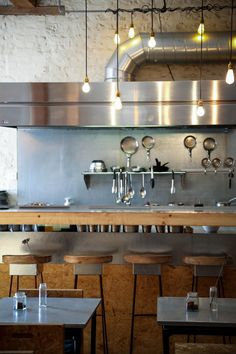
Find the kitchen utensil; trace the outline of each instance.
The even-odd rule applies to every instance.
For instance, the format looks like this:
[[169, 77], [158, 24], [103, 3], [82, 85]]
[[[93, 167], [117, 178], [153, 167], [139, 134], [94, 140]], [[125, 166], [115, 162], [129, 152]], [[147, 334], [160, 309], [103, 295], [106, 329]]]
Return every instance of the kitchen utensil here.
[[235, 162], [234, 158], [230, 157], [226, 157], [228, 158], [225, 158], [223, 166], [226, 168], [232, 168], [234, 166]]
[[128, 191], [128, 186], [129, 180], [128, 182], [129, 177], [128, 176], [128, 172], [125, 172], [124, 181], [124, 194], [122, 198], [121, 199], [122, 202], [128, 205], [130, 204], [130, 195]]
[[221, 165], [221, 160], [218, 158], [214, 158], [211, 162], [212, 165], [215, 170], [215, 174], [217, 171], [217, 170]]
[[127, 160], [127, 169], [130, 169], [131, 163], [131, 156], [137, 152], [138, 148], [139, 147], [138, 142], [135, 138], [131, 136], [127, 136], [121, 140], [120, 145], [121, 150], [125, 153]]
[[211, 165], [211, 160], [208, 158], [203, 158], [201, 162], [201, 164], [204, 168], [204, 173], [206, 174], [207, 167], [208, 169]]
[[172, 174], [171, 187], [170, 192], [171, 194], [175, 194], [175, 190], [176, 192], [175, 187], [175, 177], [174, 170], [172, 170]]
[[154, 164], [153, 169], [153, 171], [156, 172], [164, 172], [169, 170], [169, 167], [166, 165], [170, 162], [167, 162], [163, 164], [161, 164], [161, 163], [157, 158], [155, 159], [156, 163], [156, 167]]
[[93, 160], [92, 163], [91, 163], [89, 168], [90, 172], [106, 172], [107, 170], [106, 166], [103, 160]]
[[142, 177], [142, 184], [140, 189], [140, 193], [139, 191], [141, 198], [145, 198], [146, 194], [145, 183], [145, 176], [143, 172]]
[[226, 168], [229, 168], [228, 179], [229, 177], [229, 182], [228, 186], [230, 190], [232, 186], [232, 179], [234, 176], [234, 169], [233, 169], [235, 162], [234, 158], [230, 157], [226, 157], [228, 158], [225, 158], [223, 166]]
[[142, 139], [142, 145], [145, 149], [147, 154], [147, 158], [150, 162], [150, 150], [154, 147], [155, 143], [155, 141], [153, 137], [149, 136], [144, 136]]
[[128, 175], [129, 183], [129, 187], [128, 192], [130, 196], [131, 200], [134, 196], [135, 192], [133, 188], [132, 181], [132, 175], [130, 174]]
[[114, 169], [113, 173], [112, 186], [112, 194], [115, 194], [117, 190], [116, 189], [116, 172]]
[[214, 149], [215, 150], [217, 144], [214, 138], [209, 137], [207, 138], [203, 141], [203, 146], [206, 151], [208, 151], [208, 158], [211, 159], [211, 153]]
[[151, 177], [150, 182], [151, 188], [154, 188], [155, 184], [154, 176], [153, 167], [151, 164]]
[[189, 135], [185, 137], [184, 141], [184, 145], [189, 151], [189, 155], [191, 159], [192, 157], [192, 152], [193, 148], [195, 148], [197, 143], [196, 138], [194, 136], [190, 135]]

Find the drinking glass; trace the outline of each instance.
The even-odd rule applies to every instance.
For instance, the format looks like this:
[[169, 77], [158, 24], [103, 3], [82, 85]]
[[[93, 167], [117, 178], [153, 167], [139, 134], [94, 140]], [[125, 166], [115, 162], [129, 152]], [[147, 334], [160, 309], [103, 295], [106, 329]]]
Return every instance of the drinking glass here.
[[217, 293], [217, 287], [213, 286], [211, 288], [210, 286], [209, 293], [209, 297], [210, 307], [211, 311], [216, 311], [218, 310]]

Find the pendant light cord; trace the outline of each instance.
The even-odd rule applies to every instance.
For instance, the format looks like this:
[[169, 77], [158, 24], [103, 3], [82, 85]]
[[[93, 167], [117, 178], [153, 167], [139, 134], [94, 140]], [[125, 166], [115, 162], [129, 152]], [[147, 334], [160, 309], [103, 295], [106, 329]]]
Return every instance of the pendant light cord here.
[[154, 32], [153, 27], [154, 29], [153, 24], [153, 12], [154, 4], [154, 0], [152, 0], [152, 1], [151, 5], [152, 3], [151, 7], [152, 5], [151, 14], [151, 32], [153, 33]]
[[119, 37], [119, 15], [118, 11], [119, 7], [119, 0], [117, 0], [117, 5], [116, 22], [116, 26], [117, 42], [117, 51], [116, 55], [117, 54], [116, 58], [117, 62], [117, 91], [119, 91], [119, 39], [118, 41]]
[[86, 64], [88, 64], [87, 61], [87, 31], [88, 33], [87, 28], [87, 0], [85, 0], [85, 69], [86, 79], [88, 75], [87, 70], [88, 65]]
[[[201, 88], [202, 84], [202, 57], [203, 41], [203, 34], [201, 30], [200, 38], [201, 42], [200, 43], [201, 47], [200, 45], [200, 82], [199, 95], [200, 101], [202, 98], [202, 86]], [[202, 11], [201, 9], [202, 13], [201, 17], [203, 20], [203, 0], [202, 1]]]
[[233, 33], [233, 12], [234, 4], [234, 0], [231, 0], [231, 27], [230, 32], [231, 30], [230, 35], [230, 63], [232, 59], [232, 49]]

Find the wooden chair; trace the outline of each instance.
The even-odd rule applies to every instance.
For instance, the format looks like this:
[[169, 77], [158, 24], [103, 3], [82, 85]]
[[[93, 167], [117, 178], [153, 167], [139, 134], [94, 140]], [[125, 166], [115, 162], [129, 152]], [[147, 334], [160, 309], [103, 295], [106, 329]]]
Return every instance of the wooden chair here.
[[31, 353], [38, 354], [64, 354], [64, 326], [60, 325], [0, 325], [0, 346], [1, 350], [6, 350], [5, 354], [6, 353], [21, 353], [25, 351], [27, 354]]
[[3, 255], [2, 258], [3, 263], [9, 264], [10, 282], [9, 293], [9, 297], [11, 296], [13, 281], [14, 276], [16, 276], [17, 283], [16, 287], [16, 291], [18, 291], [19, 287], [20, 276], [35, 276], [35, 288], [37, 288], [37, 279], [38, 275], [43, 283], [43, 264], [51, 261], [52, 256], [47, 256], [33, 255], [29, 254], [27, 255]]
[[[47, 289], [47, 296], [50, 297], [56, 297], [61, 298], [59, 297], [76, 298], [82, 298], [83, 296], [83, 289]], [[20, 289], [19, 291], [25, 292], [28, 297], [38, 297], [39, 293], [39, 290], [37, 289], [31, 288], [33, 289]]]
[[131, 253], [124, 256], [124, 260], [132, 265], [134, 277], [133, 280], [133, 287], [132, 308], [131, 321], [130, 344], [129, 353], [131, 354], [133, 353], [134, 331], [134, 323], [135, 317], [142, 316], [152, 316], [157, 314], [139, 314], [135, 312], [136, 302], [137, 278], [138, 275], [154, 275], [158, 276], [159, 286], [159, 296], [163, 296], [162, 282], [161, 265], [170, 263], [173, 257], [169, 254], [153, 253]]

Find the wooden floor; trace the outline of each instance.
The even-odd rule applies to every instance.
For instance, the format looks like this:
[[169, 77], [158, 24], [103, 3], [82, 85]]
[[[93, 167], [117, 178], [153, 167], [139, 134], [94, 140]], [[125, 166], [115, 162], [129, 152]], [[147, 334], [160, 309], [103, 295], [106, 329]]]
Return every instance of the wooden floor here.
[[[132, 292], [132, 281], [133, 277], [130, 265], [118, 265], [106, 264], [104, 267], [104, 277], [105, 299], [106, 310], [108, 326], [109, 350], [109, 354], [128, 354]], [[143, 317], [135, 319], [135, 335], [134, 354], [162, 354], [162, 337], [161, 328], [157, 325], [155, 316], [147, 318]], [[163, 266], [163, 288], [165, 296], [185, 296], [191, 287], [191, 269], [186, 266]], [[138, 294], [137, 311], [140, 313], [156, 313], [156, 300], [158, 292], [157, 279], [153, 276], [143, 276], [138, 278]], [[44, 279], [49, 288], [69, 288], [73, 287], [73, 267], [69, 264], [45, 264]], [[84, 289], [84, 296], [87, 297], [99, 296], [99, 284], [96, 277], [88, 277], [84, 276], [80, 278], [79, 287]], [[224, 278], [225, 280], [225, 292], [227, 297], [236, 297], [236, 268], [231, 267], [225, 270]], [[9, 278], [7, 265], [0, 264], [0, 297], [8, 296]], [[199, 288], [199, 294], [202, 296], [208, 296], [208, 290], [210, 285], [214, 285], [214, 280], [209, 278], [200, 279]], [[98, 354], [102, 354], [101, 318], [98, 318]], [[22, 278], [21, 288], [29, 288], [34, 286], [34, 282], [33, 277]], [[213, 342], [222, 343], [222, 337], [216, 338], [200, 337], [198, 342]], [[174, 340], [181, 342], [186, 342], [185, 336], [175, 336], [172, 345], [172, 354], [174, 354]], [[89, 338], [87, 333], [85, 337], [85, 350], [84, 354], [88, 354], [88, 342]], [[232, 342], [236, 343], [235, 338]]]

